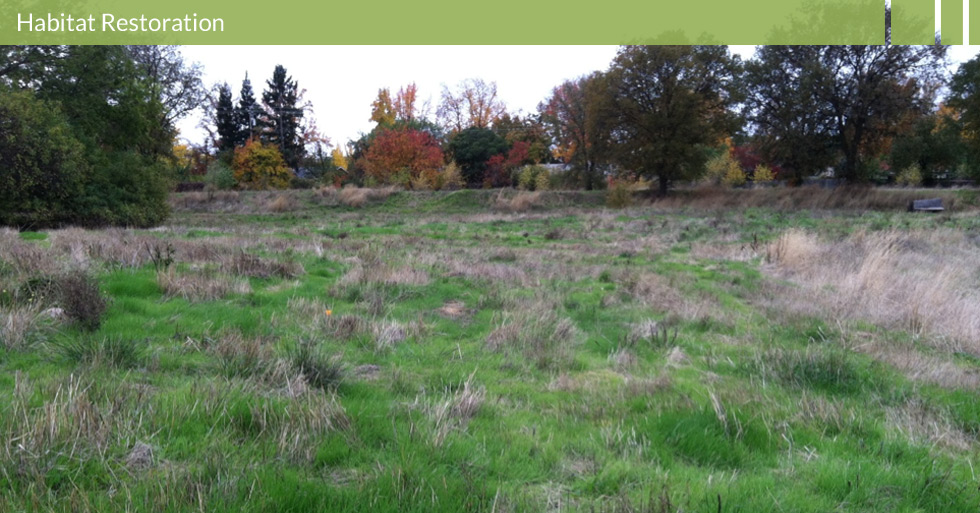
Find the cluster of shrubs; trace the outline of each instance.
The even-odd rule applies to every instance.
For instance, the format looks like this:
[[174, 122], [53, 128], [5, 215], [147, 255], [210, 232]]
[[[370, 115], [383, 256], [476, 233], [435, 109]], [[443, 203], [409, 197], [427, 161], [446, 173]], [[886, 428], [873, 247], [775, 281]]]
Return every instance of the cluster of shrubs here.
[[745, 186], [748, 182], [759, 183], [768, 183], [775, 180], [775, 172], [765, 164], [758, 164], [749, 175], [736, 159], [731, 156], [730, 152], [725, 151], [706, 162], [704, 181], [710, 184], [736, 187]]

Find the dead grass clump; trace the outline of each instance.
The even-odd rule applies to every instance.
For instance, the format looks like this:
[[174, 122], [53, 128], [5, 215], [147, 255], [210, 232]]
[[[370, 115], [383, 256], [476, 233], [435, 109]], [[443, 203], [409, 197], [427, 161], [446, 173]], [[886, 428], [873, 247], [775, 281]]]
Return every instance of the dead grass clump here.
[[449, 276], [460, 277], [476, 280], [484, 280], [496, 283], [504, 282], [507, 283], [524, 284], [530, 281], [527, 273], [522, 269], [514, 265], [503, 263], [490, 263], [467, 261], [453, 259], [448, 262], [449, 272]]
[[947, 209], [966, 207], [962, 202], [957, 204], [955, 192], [936, 190], [923, 191], [865, 187], [849, 187], [827, 188], [816, 186], [799, 187], [778, 187], [751, 189], [735, 189], [719, 187], [701, 187], [684, 191], [676, 191], [669, 195], [655, 200], [654, 205], [659, 208], [680, 208], [704, 210], [714, 210], [755, 208], [766, 208], [784, 211], [819, 210], [842, 210], [865, 211], [870, 210], [893, 211], [904, 211], [911, 200], [940, 197]]
[[838, 241], [824, 241], [812, 234], [796, 231], [788, 232], [771, 244], [767, 253], [772, 273], [800, 284], [800, 289], [784, 288], [772, 300], [772, 307], [791, 311], [796, 305], [810, 309], [817, 305], [825, 317], [840, 320], [854, 319], [871, 321], [889, 329], [902, 329], [916, 336], [928, 334], [927, 342], [943, 349], [965, 351], [980, 356], [980, 297], [976, 277], [980, 267], [980, 254], [963, 233], [944, 230], [929, 232], [901, 232], [857, 233]]
[[171, 270], [157, 272], [157, 282], [166, 298], [180, 297], [190, 302], [211, 301], [223, 298], [230, 294], [246, 294], [251, 292], [251, 286], [247, 281], [233, 278], [229, 276], [205, 272], [183, 273]]
[[609, 355], [609, 359], [617, 370], [622, 371], [628, 370], [635, 366], [637, 362], [637, 356], [630, 348], [620, 347]]
[[337, 206], [340, 202], [340, 193], [338, 188], [330, 186], [323, 186], [315, 189], [314, 188], [313, 195], [315, 201], [322, 206]]
[[450, 319], [460, 319], [470, 314], [469, 310], [467, 310], [465, 303], [461, 301], [454, 300], [452, 301], [448, 301], [435, 311], [441, 316]]
[[385, 200], [392, 194], [398, 190], [396, 187], [389, 187], [372, 189], [370, 188], [360, 188], [353, 185], [348, 185], [339, 191], [339, 202], [344, 205], [350, 207], [359, 208], [364, 206], [370, 201], [375, 201], [380, 202]]
[[561, 317], [556, 314], [554, 305], [545, 301], [526, 302], [510, 313], [505, 313], [495, 329], [486, 337], [486, 344], [490, 350], [514, 350], [531, 361], [539, 368], [561, 369], [571, 363], [574, 347], [581, 341], [581, 333], [570, 319]]
[[58, 303], [67, 318], [83, 329], [93, 331], [99, 328], [108, 306], [106, 299], [99, 288], [98, 282], [94, 278], [83, 271], [74, 271], [57, 279]]
[[34, 243], [27, 243], [18, 239], [11, 242], [9, 246], [0, 247], [0, 260], [7, 263], [14, 274], [25, 275], [51, 275], [59, 273], [63, 265], [57, 260], [52, 252]]
[[56, 457], [60, 465], [82, 466], [93, 463], [107, 464], [107, 448], [120, 444], [126, 444], [144, 429], [145, 403], [132, 389], [119, 387], [97, 391], [96, 383], [72, 374], [51, 393], [42, 392], [46, 398], [42, 404], [36, 405], [38, 388], [32, 385], [21, 372], [14, 375], [14, 391], [8, 405], [8, 411], [0, 421], [0, 439], [7, 441], [2, 449], [4, 457], [0, 463], [0, 472], [6, 473], [9, 478], [32, 482], [43, 482], [51, 469], [52, 458]]
[[898, 407], [889, 408], [886, 413], [888, 423], [911, 442], [938, 446], [955, 451], [969, 451], [973, 445], [973, 438], [951, 422], [948, 415], [943, 412], [919, 399], [913, 399]]
[[333, 336], [341, 340], [349, 340], [359, 335], [365, 331], [366, 327], [366, 323], [361, 317], [354, 315], [346, 314], [337, 317], [336, 320], [331, 320], [330, 326]]
[[226, 376], [247, 378], [254, 376], [262, 376], [272, 370], [273, 354], [272, 347], [268, 340], [260, 337], [246, 337], [239, 332], [231, 331], [208, 341], [207, 351], [218, 357], [220, 368]]
[[653, 378], [635, 377], [628, 377], [625, 384], [625, 392], [628, 397], [652, 396], [663, 393], [672, 389], [673, 385], [673, 381], [668, 374], [662, 374]]
[[532, 192], [522, 191], [510, 197], [502, 191], [495, 196], [493, 203], [495, 209], [511, 212], [526, 212], [538, 206], [541, 200], [541, 193], [536, 191]]
[[241, 192], [232, 190], [207, 190], [172, 194], [170, 197], [170, 206], [177, 211], [212, 212], [216, 212], [227, 211], [240, 205], [242, 201], [242, 197]]
[[305, 271], [300, 263], [292, 259], [281, 260], [264, 258], [241, 251], [225, 259], [221, 263], [222, 270], [235, 275], [257, 278], [268, 278], [272, 277], [293, 278], [302, 275]]
[[424, 270], [416, 269], [406, 266], [396, 268], [382, 267], [372, 269], [373, 272], [365, 273], [365, 279], [370, 282], [381, 283], [388, 285], [426, 285], [429, 281], [429, 276]]
[[444, 398], [425, 405], [425, 409], [432, 420], [434, 425], [434, 432], [432, 442], [434, 446], [440, 447], [451, 432], [465, 430], [469, 422], [481, 409], [486, 397], [486, 390], [484, 386], [477, 387], [472, 384], [472, 375], [452, 392], [448, 391]]
[[383, 351], [391, 348], [395, 345], [403, 341], [407, 338], [406, 330], [398, 321], [389, 320], [374, 324], [372, 329], [375, 340], [375, 347], [376, 351]]
[[333, 393], [330, 394], [304, 394], [293, 397], [287, 402], [270, 399], [254, 399], [238, 403], [235, 408], [227, 413], [232, 427], [244, 434], [257, 438], [261, 437], [275, 441], [278, 456], [294, 463], [308, 463], [314, 460], [319, 443], [326, 434], [350, 431], [352, 421]]
[[280, 194], [266, 204], [266, 208], [269, 212], [280, 213], [295, 210], [297, 206], [296, 198], [290, 194]]
[[46, 340], [53, 328], [51, 318], [37, 307], [26, 307], [0, 308], [0, 346], [8, 350], [18, 350], [30, 348]]
[[927, 354], [917, 349], [913, 345], [890, 342], [874, 342], [857, 346], [855, 350], [869, 355], [879, 361], [889, 364], [905, 375], [911, 380], [933, 384], [948, 388], [976, 389], [980, 388], [980, 372], [973, 368], [965, 368], [942, 356]]
[[85, 230], [74, 228], [61, 229], [50, 232], [52, 249], [66, 255], [79, 266], [84, 265], [91, 260], [119, 267], [136, 268], [151, 262], [156, 254], [153, 249], [164, 249], [173, 241], [166, 241], [150, 235], [120, 228], [112, 228], [101, 230]]

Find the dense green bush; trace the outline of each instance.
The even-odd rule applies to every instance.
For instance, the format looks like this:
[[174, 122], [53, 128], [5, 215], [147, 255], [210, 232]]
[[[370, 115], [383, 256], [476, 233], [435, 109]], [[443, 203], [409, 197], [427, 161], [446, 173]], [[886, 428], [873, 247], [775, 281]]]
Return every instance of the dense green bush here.
[[233, 171], [229, 165], [219, 160], [209, 164], [205, 178], [205, 182], [214, 189], [219, 190], [228, 190], [234, 188], [237, 184]]
[[[167, 198], [174, 166], [172, 149], [175, 132], [156, 89], [137, 68], [132, 56], [124, 46], [69, 46], [47, 48], [51, 59], [42, 65], [31, 61], [19, 70], [19, 90], [0, 85], [0, 181], [0, 224], [33, 229], [70, 224], [86, 226], [120, 225], [146, 227], [161, 223], [169, 214]], [[17, 47], [9, 52], [30, 52], [30, 47]]]
[[78, 211], [77, 199], [83, 192], [83, 185], [88, 174], [81, 143], [73, 136], [64, 116], [54, 104], [36, 99], [32, 93], [19, 91], [0, 94], [0, 191], [0, 224], [21, 227], [35, 227], [60, 223], [72, 219]]

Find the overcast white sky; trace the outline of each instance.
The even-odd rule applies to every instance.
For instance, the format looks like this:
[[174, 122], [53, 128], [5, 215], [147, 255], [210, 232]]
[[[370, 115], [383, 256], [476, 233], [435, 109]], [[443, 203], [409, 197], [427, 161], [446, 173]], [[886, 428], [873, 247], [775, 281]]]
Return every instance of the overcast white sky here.
[[[277, 63], [285, 66], [312, 103], [320, 130], [338, 146], [371, 130], [370, 106], [380, 88], [387, 87], [393, 91], [412, 82], [417, 83], [420, 102], [429, 99], [433, 117], [443, 83], [451, 87], [468, 77], [497, 82], [499, 96], [506, 103], [509, 112], [535, 113], [538, 103], [545, 99], [554, 87], [566, 80], [607, 68], [617, 50], [617, 46], [183, 46], [182, 51], [187, 60], [203, 64], [205, 85], [228, 81], [236, 98], [247, 71], [258, 100]], [[181, 138], [196, 143], [204, 142], [205, 134], [198, 126], [199, 116], [194, 116], [180, 121]], [[968, 60], [980, 51], [980, 46], [951, 47], [950, 57], [955, 64]], [[746, 58], [752, 55], [753, 46], [733, 46], [732, 50]]]

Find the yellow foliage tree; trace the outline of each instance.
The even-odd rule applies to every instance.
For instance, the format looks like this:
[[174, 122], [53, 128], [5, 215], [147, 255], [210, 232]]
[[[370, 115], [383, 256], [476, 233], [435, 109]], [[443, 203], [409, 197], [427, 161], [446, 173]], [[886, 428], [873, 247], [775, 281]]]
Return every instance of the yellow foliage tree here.
[[377, 123], [380, 126], [389, 126], [393, 125], [396, 118], [395, 111], [393, 106], [389, 89], [383, 88], [379, 90], [377, 99], [372, 104], [372, 111], [370, 120]]
[[339, 148], [334, 148], [331, 153], [331, 157], [333, 165], [336, 169], [336, 167], [342, 168], [346, 170], [348, 168], [348, 164], [347, 159]]
[[705, 179], [709, 182], [716, 185], [721, 184], [732, 186], [737, 186], [744, 185], [747, 180], [746, 174], [737, 161], [731, 157], [730, 153], [726, 151], [708, 161], [706, 168]]
[[775, 175], [771, 168], [764, 164], [759, 164], [756, 168], [753, 174], [753, 182], [769, 182], [775, 180]]
[[233, 163], [234, 176], [239, 185], [248, 189], [285, 189], [289, 184], [291, 173], [278, 149], [273, 145], [264, 144], [257, 140], [253, 139], [247, 142], [245, 146], [236, 148], [234, 152]]

